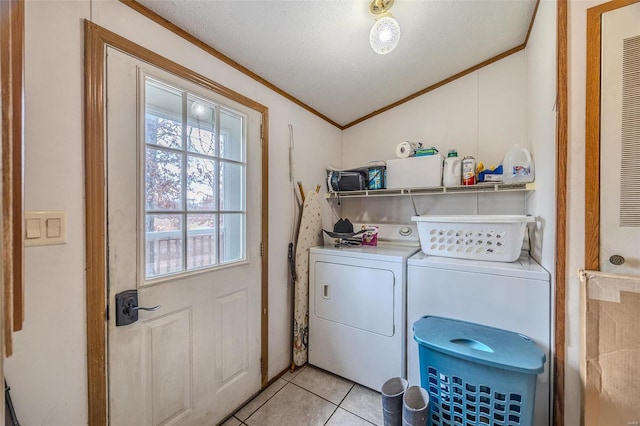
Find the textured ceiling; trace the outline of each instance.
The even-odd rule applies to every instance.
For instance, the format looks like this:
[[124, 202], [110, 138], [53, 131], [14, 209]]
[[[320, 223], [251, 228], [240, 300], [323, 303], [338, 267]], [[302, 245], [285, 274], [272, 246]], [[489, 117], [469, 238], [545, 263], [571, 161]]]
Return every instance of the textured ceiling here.
[[287, 93], [340, 125], [345, 125], [524, 43], [536, 5], [536, 0], [396, 0], [391, 11], [401, 27], [401, 37], [398, 47], [388, 55], [377, 55], [369, 45], [369, 32], [374, 20], [366, 0], [138, 0], [143, 5]]

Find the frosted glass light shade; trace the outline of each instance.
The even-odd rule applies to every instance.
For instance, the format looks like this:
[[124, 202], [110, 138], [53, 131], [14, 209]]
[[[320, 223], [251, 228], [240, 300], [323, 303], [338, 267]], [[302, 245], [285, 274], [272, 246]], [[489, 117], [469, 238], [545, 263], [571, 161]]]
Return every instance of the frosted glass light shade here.
[[398, 44], [400, 37], [400, 27], [396, 20], [391, 16], [383, 16], [378, 18], [371, 29], [370, 34], [370, 43], [373, 50], [379, 54], [386, 54], [394, 50]]
[[208, 108], [204, 105], [195, 101], [193, 101], [191, 105], [191, 111], [196, 118], [201, 119], [207, 117], [208, 113], [210, 113], [212, 108]]

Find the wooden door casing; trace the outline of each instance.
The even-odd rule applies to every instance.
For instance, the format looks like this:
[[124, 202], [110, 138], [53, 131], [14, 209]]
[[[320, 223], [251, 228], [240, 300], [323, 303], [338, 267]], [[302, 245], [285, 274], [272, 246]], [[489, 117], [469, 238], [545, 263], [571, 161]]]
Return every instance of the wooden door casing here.
[[111, 46], [128, 54], [216, 92], [259, 112], [262, 116], [262, 169], [261, 234], [263, 250], [261, 261], [261, 379], [263, 388], [267, 384], [268, 372], [268, 213], [268, 137], [269, 133], [268, 108], [246, 97], [91, 22], [85, 20], [85, 182], [86, 270], [87, 361], [88, 399], [88, 425], [108, 425], [106, 346], [106, 263], [107, 259], [105, 187], [106, 183], [105, 156], [105, 54], [107, 46]]

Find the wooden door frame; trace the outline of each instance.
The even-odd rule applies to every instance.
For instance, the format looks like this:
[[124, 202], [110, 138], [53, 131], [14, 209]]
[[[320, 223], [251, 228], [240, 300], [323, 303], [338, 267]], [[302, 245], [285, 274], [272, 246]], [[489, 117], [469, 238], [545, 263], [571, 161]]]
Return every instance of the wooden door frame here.
[[85, 19], [85, 209], [86, 231], [86, 302], [88, 401], [88, 425], [108, 425], [107, 338], [107, 272], [106, 169], [106, 134], [105, 130], [106, 116], [106, 85], [105, 81], [106, 49], [109, 46], [224, 96], [260, 113], [262, 117], [262, 132], [261, 235], [262, 250], [261, 265], [261, 386], [265, 386], [268, 381], [268, 139], [269, 132], [268, 108], [189, 69]]
[[567, 197], [568, 121], [568, 68], [567, 64], [568, 38], [568, 13], [567, 0], [557, 0], [556, 9], [556, 99], [557, 110], [556, 125], [556, 236], [555, 244], [556, 258], [555, 264], [554, 314], [554, 363], [553, 416], [553, 425], [560, 426], [564, 425], [565, 379], [565, 364], [566, 342], [565, 335], [566, 313], [566, 281], [567, 243], [567, 211], [566, 207]]
[[601, 18], [604, 13], [636, 3], [640, 0], [615, 0], [587, 9], [587, 42], [586, 65], [586, 110], [585, 155], [585, 270], [600, 271], [600, 261], [599, 257], [600, 245], [600, 138], [600, 118], [601, 54]]
[[3, 249], [1, 282], [4, 295], [4, 322], [5, 356], [11, 356], [13, 351], [12, 332], [22, 330], [24, 318], [24, 249], [23, 240], [24, 192], [24, 13], [25, 6], [24, 0], [2, 0], [0, 4], [0, 40], [2, 47], [0, 51], [0, 93], [2, 108], [0, 115], [1, 141], [2, 180], [0, 184], [2, 189], [2, 212], [1, 225], [3, 229], [1, 243]]

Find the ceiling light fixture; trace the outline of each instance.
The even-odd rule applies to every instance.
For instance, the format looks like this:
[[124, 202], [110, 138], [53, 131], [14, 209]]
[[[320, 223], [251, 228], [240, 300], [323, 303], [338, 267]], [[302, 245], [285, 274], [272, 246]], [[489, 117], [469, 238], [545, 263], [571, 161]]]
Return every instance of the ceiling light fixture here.
[[194, 101], [192, 101], [191, 107], [191, 111], [194, 116], [199, 119], [203, 119], [207, 117], [209, 115], [210, 109], [204, 105], [198, 102]]
[[400, 37], [400, 26], [389, 11], [395, 0], [370, 0], [369, 7], [372, 14], [376, 15], [376, 21], [370, 31], [370, 43], [373, 50], [379, 54], [386, 54], [394, 50], [398, 44]]

